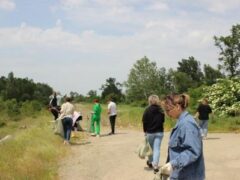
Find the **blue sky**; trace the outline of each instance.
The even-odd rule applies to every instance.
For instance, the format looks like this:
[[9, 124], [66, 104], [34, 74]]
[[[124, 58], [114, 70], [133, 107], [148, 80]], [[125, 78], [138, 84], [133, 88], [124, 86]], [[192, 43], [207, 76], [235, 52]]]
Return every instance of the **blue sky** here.
[[177, 68], [177, 62], [184, 58], [193, 56], [202, 64], [209, 64], [215, 68], [218, 63], [218, 50], [214, 45], [213, 36], [228, 35], [232, 26], [240, 22], [240, 0], [234, 0], [193, 0], [87, 0], [40, 0], [36, 1], [26, 0], [0, 0], [0, 76], [6, 76], [10, 72], [14, 72], [15, 76], [23, 78], [27, 77], [37, 82], [47, 83], [56, 90], [64, 94], [72, 91], [85, 94], [90, 90], [98, 90], [108, 77], [114, 77], [119, 82], [126, 81], [131, 68], [136, 61], [146, 56], [152, 61], [157, 62], [158, 67]]

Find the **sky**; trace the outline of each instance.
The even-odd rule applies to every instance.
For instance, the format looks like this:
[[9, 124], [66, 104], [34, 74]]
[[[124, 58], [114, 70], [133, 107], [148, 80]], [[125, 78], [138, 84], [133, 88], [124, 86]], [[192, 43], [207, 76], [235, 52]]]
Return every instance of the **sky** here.
[[24, 0], [0, 0], [0, 76], [7, 76], [9, 72], [13, 72], [15, 77], [28, 78], [36, 82], [45, 83], [51, 86], [56, 91], [60, 91], [63, 95], [72, 91], [85, 95], [91, 90], [99, 90], [109, 77], [115, 78], [117, 82], [121, 83], [127, 80], [131, 69], [136, 61], [146, 56], [152, 61], [156, 62], [159, 68], [163, 67], [176, 69], [178, 62], [191, 56], [195, 57], [203, 65], [208, 64], [216, 68], [218, 63], [219, 50], [214, 44], [213, 36], [229, 36], [232, 25], [240, 24], [240, 0], [129, 0]]

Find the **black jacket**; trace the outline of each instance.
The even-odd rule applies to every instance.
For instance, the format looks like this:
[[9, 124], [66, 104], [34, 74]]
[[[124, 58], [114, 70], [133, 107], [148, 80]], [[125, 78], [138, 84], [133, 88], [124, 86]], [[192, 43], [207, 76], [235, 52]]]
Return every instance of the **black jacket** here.
[[165, 117], [163, 112], [159, 105], [150, 105], [149, 108], [148, 106], [144, 112], [142, 119], [143, 125], [143, 129], [145, 133], [150, 133], [163, 132], [164, 130], [163, 124], [164, 124]]

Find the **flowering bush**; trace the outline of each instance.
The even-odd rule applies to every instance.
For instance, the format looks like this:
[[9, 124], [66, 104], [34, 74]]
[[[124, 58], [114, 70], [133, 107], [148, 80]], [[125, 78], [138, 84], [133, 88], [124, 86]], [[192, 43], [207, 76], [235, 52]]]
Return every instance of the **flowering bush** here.
[[228, 79], [218, 79], [216, 84], [213, 84], [212, 86], [204, 88], [204, 96], [208, 98], [210, 104], [214, 111], [218, 112], [221, 115], [230, 115], [235, 116], [240, 114], [240, 78], [234, 77], [236, 78]]

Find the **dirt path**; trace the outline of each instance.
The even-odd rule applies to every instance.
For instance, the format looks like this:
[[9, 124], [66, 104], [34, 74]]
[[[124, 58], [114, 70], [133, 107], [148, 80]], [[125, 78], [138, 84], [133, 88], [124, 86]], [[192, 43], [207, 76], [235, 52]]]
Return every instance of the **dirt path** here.
[[[143, 139], [143, 133], [136, 131], [123, 129], [125, 130], [118, 129], [117, 134], [112, 136], [105, 135], [108, 131], [102, 131], [103, 136], [99, 138], [89, 137], [85, 143], [83, 142], [77, 145], [70, 146], [71, 150], [71, 155], [63, 160], [60, 165], [59, 174], [60, 179], [85, 180], [152, 180], [154, 176], [152, 171], [147, 168], [144, 160], [139, 159], [135, 153], [135, 151], [138, 145]], [[228, 180], [226, 179], [236, 180], [240, 180], [240, 134], [218, 134], [209, 134], [209, 139], [204, 141], [204, 151], [207, 180]], [[166, 159], [167, 149], [167, 142], [169, 137], [169, 133], [165, 133], [162, 144], [161, 149], [160, 165], [163, 165]]]

